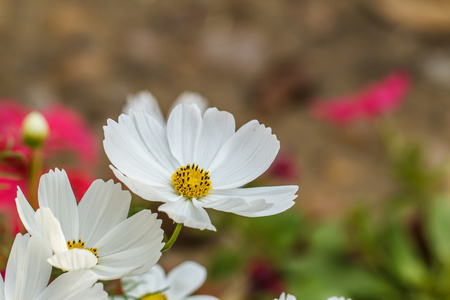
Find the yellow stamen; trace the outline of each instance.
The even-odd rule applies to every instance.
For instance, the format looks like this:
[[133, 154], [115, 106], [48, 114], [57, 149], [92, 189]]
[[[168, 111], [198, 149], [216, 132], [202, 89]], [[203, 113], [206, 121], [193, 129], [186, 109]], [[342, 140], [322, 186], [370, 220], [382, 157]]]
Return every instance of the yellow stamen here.
[[189, 198], [197, 198], [202, 197], [208, 195], [212, 187], [210, 179], [209, 172], [199, 168], [198, 165], [194, 164], [191, 166], [189, 163], [186, 167], [182, 167], [178, 168], [171, 178], [175, 189], [182, 195]]
[[159, 294], [155, 294], [147, 295], [145, 296], [140, 298], [140, 300], [167, 300], [167, 298], [164, 294], [158, 293]]
[[80, 238], [77, 243], [75, 239], [71, 241], [67, 241], [67, 246], [69, 250], [77, 248], [78, 249], [84, 249], [88, 250], [94, 254], [98, 259], [99, 257], [97, 253], [97, 248], [85, 248], [85, 242], [83, 242]]

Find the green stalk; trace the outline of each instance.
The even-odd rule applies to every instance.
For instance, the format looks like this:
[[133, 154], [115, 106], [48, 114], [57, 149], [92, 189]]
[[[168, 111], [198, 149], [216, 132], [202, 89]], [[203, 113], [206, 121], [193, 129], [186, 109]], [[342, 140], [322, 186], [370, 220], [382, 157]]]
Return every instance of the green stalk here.
[[32, 149], [31, 162], [28, 177], [28, 191], [29, 201], [32, 207], [36, 210], [38, 207], [37, 192], [39, 179], [42, 172], [43, 164], [43, 153], [41, 147], [37, 147]]
[[182, 223], [178, 223], [171, 237], [164, 246], [161, 251], [162, 252], [164, 252], [170, 249], [177, 239], [178, 236], [180, 232], [183, 225]]

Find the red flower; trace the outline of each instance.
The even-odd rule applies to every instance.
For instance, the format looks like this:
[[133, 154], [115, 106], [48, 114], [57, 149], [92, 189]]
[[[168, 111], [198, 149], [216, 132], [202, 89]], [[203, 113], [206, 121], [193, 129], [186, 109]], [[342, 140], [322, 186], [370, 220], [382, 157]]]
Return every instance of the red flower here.
[[[2, 216], [4, 234], [14, 234], [20, 231], [20, 221], [16, 209], [15, 200], [18, 186], [27, 194], [26, 176], [28, 172], [31, 156], [31, 150], [22, 143], [21, 129], [22, 121], [31, 109], [10, 100], [2, 100], [0, 104], [0, 155], [4, 155], [0, 159], [0, 216]], [[67, 173], [73, 184], [75, 196], [80, 199], [89, 186], [93, 179], [90, 171], [96, 166], [98, 158], [98, 146], [96, 137], [87, 126], [79, 114], [72, 110], [61, 106], [51, 106], [41, 111], [50, 126], [50, 135], [44, 145], [44, 158], [52, 158], [64, 155], [71, 154], [73, 166], [68, 165]]]
[[385, 78], [379, 82], [353, 95], [335, 98], [328, 101], [316, 100], [310, 110], [311, 114], [316, 118], [328, 121], [335, 124], [341, 125], [345, 125], [358, 120], [368, 120], [376, 118], [393, 111], [399, 107], [410, 88], [410, 76], [404, 72], [398, 71], [390, 74]]
[[267, 171], [266, 171], [265, 175], [268, 176], [277, 181], [287, 183], [285, 182], [293, 183], [297, 182], [300, 178], [300, 174], [301, 172], [300, 167], [295, 158], [292, 152], [285, 150], [281, 150], [278, 154], [274, 161]]
[[285, 286], [279, 273], [274, 269], [272, 265], [267, 262], [263, 260], [255, 260], [251, 263], [249, 272], [250, 280], [250, 288], [253, 293], [268, 292], [276, 296], [280, 294], [285, 290]]

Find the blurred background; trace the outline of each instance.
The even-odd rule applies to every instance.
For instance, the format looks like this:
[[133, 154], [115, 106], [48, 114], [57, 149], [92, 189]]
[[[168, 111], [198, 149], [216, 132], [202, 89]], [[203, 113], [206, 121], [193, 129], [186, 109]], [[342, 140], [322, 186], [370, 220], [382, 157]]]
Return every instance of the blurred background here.
[[[302, 299], [320, 300], [337, 294], [358, 299], [450, 299], [450, 234], [445, 234], [450, 227], [448, 156], [450, 137], [450, 1], [446, 0], [296, 0], [162, 1], [158, 0], [30, 1], [0, 0], [0, 98], [12, 101], [26, 110], [37, 109], [44, 111], [56, 106], [72, 111], [96, 139], [87, 141], [69, 136], [69, 148], [89, 143], [97, 154], [84, 160], [92, 178], [112, 178], [101, 144], [107, 118], [117, 119], [129, 95], [145, 89], [154, 94], [166, 114], [178, 95], [186, 90], [200, 93], [214, 106], [234, 114], [238, 127], [254, 118], [271, 127], [281, 143], [281, 151], [275, 165], [254, 185], [299, 184], [298, 202], [291, 210], [278, 216], [261, 219], [250, 219], [218, 213], [212, 215], [219, 234], [182, 230], [180, 241], [162, 259], [161, 264], [169, 269], [189, 258], [201, 262], [209, 269], [209, 280], [202, 291], [226, 299], [272, 299], [284, 290]], [[47, 168], [59, 167], [68, 160], [58, 155]], [[136, 209], [154, 204], [136, 201]], [[71, 165], [77, 165], [82, 158], [76, 156]]]

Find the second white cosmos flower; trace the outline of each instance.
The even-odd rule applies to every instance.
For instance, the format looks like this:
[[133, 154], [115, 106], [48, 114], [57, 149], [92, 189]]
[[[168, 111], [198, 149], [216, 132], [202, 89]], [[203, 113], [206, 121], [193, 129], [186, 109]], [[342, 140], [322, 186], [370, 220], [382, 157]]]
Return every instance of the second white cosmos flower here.
[[38, 190], [38, 199], [40, 208], [35, 212], [19, 188], [16, 200], [19, 215], [25, 227], [32, 236], [43, 236], [49, 240], [54, 254], [49, 260], [52, 265], [65, 271], [84, 269], [90, 269], [100, 280], [108, 280], [117, 279], [125, 276], [141, 274], [150, 269], [158, 260], [161, 255], [163, 233], [160, 220], [148, 210], [144, 210], [127, 219], [131, 198], [130, 193], [121, 189], [120, 184], [114, 184], [111, 179], [108, 183], [98, 179], [92, 183], [78, 205], [65, 172], [57, 169], [42, 176], [40, 182]]
[[[157, 265], [147, 272], [141, 275], [122, 278], [122, 288], [130, 299], [167, 300], [219, 300], [218, 298], [208, 295], [199, 295], [189, 296], [194, 292], [205, 282], [207, 272], [205, 268], [196, 262], [190, 261], [186, 261], [173, 269], [166, 275], [162, 267]], [[124, 297], [115, 297], [112, 299], [122, 300]]]
[[147, 200], [166, 202], [158, 208], [165, 212], [176, 222], [192, 228], [215, 230], [205, 209], [210, 208], [250, 217], [268, 216], [284, 211], [292, 206], [298, 186], [285, 186], [250, 188], [239, 188], [259, 177], [271, 164], [279, 151], [279, 142], [269, 129], [254, 120], [249, 122], [235, 132], [235, 119], [232, 114], [212, 108], [207, 109], [203, 115], [196, 104], [180, 104], [171, 111], [166, 127], [148, 113], [131, 111], [128, 115], [122, 113], [117, 123], [110, 119], [104, 129], [105, 133], [104, 150], [112, 163], [115, 175], [135, 193]]

